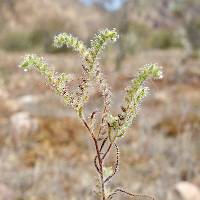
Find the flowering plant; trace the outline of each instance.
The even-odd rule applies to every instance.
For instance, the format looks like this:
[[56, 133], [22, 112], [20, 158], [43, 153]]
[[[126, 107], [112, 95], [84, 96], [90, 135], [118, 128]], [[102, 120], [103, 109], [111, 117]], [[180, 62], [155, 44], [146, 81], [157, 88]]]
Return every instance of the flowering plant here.
[[[54, 40], [54, 46], [59, 48], [65, 46], [70, 47], [74, 50], [79, 53], [83, 60], [82, 67], [82, 73], [78, 87], [72, 91], [68, 88], [68, 84], [73, 80], [73, 76], [69, 74], [61, 73], [60, 74], [49, 68], [47, 62], [42, 58], [35, 55], [26, 55], [20, 65], [25, 71], [35, 69], [43, 76], [44, 76], [49, 84], [58, 95], [62, 96], [65, 105], [71, 106], [78, 115], [87, 129], [94, 143], [96, 154], [94, 158], [94, 165], [99, 175], [99, 184], [96, 193], [99, 199], [105, 200], [113, 198], [116, 194], [121, 193], [129, 196], [142, 198], [143, 199], [153, 199], [152, 197], [145, 195], [138, 195], [130, 193], [122, 189], [116, 189], [110, 192], [108, 188], [108, 183], [117, 172], [119, 165], [119, 149], [116, 141], [126, 134], [127, 130], [131, 125], [137, 113], [139, 105], [141, 104], [142, 100], [148, 93], [148, 87], [144, 86], [145, 81], [151, 78], [156, 79], [162, 78], [162, 71], [160, 67], [155, 64], [150, 64], [143, 67], [138, 74], [135, 79], [131, 81], [130, 85], [127, 87], [123, 105], [121, 107], [121, 112], [116, 116], [111, 113], [112, 92], [106, 80], [103, 75], [98, 59], [105, 46], [110, 42], [115, 42], [119, 37], [115, 29], [111, 30], [106, 29], [97, 33], [91, 43], [90, 49], [86, 47], [83, 42], [74, 37], [70, 34], [62, 33], [56, 36]], [[85, 105], [89, 99], [89, 90], [90, 82], [95, 83], [98, 87], [102, 95], [104, 103], [99, 124], [95, 123], [97, 111], [92, 112], [89, 116], [85, 117]], [[105, 167], [105, 160], [113, 148], [116, 150], [116, 161], [114, 167]]]

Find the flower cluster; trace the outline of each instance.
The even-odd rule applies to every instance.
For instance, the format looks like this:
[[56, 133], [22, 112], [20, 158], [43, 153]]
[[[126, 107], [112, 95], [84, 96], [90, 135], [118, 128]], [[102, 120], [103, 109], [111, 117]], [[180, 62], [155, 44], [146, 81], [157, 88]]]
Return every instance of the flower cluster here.
[[65, 33], [60, 34], [54, 38], [54, 45], [57, 47], [61, 47], [65, 45], [72, 48], [81, 55], [84, 60], [83, 69], [83, 74], [80, 79], [80, 83], [78, 87], [75, 91], [69, 91], [68, 84], [72, 79], [71, 75], [63, 73], [60, 74], [49, 68], [47, 64], [44, 59], [39, 57], [35, 55], [27, 55], [24, 59], [20, 66], [23, 70], [28, 70], [32, 68], [36, 68], [47, 80], [51, 86], [60, 96], [63, 96], [65, 104], [73, 107], [79, 114], [81, 117], [85, 103], [89, 100], [89, 94], [88, 90], [90, 81], [94, 81], [97, 85], [101, 92], [104, 100], [104, 107], [103, 118], [101, 126], [104, 126], [108, 124], [109, 128], [108, 134], [111, 139], [113, 137], [109, 134], [114, 134], [114, 139], [121, 136], [125, 134], [125, 133], [132, 123], [137, 113], [138, 108], [142, 100], [148, 93], [148, 88], [144, 87], [144, 83], [147, 79], [152, 78], [157, 79], [162, 78], [162, 72], [159, 66], [155, 64], [146, 65], [142, 68], [138, 74], [136, 79], [132, 80], [130, 86], [126, 90], [126, 94], [124, 100], [124, 104], [121, 108], [122, 111], [116, 116], [112, 116], [109, 110], [111, 103], [111, 98], [112, 94], [109, 86], [103, 75], [102, 71], [99, 64], [97, 60], [99, 54], [104, 49], [106, 45], [109, 41], [114, 42], [119, 37], [115, 29], [111, 30], [107, 29], [98, 33], [91, 42], [91, 47], [87, 48], [83, 43], [76, 38], [69, 34]]
[[104, 101], [105, 107], [109, 107], [111, 100], [111, 92], [106, 80], [104, 78], [100, 68], [96, 61], [98, 55], [103, 49], [109, 41], [115, 41], [118, 37], [118, 33], [114, 30], [109, 30], [108, 29], [99, 32], [91, 42], [91, 47], [87, 48], [83, 43], [83, 42], [74, 37], [70, 34], [64, 33], [58, 34], [54, 39], [54, 47], [60, 48], [64, 46], [71, 47], [74, 51], [78, 52], [83, 59], [85, 63], [83, 66], [83, 77], [80, 77], [81, 81], [77, 89], [74, 91], [69, 92], [67, 85], [67, 83], [71, 80], [70, 76], [63, 73], [59, 74], [50, 69], [45, 61], [41, 58], [35, 55], [29, 55], [25, 56], [24, 60], [20, 66], [22, 68], [25, 70], [32, 68], [36, 68], [40, 73], [46, 77], [50, 84], [55, 90], [58, 94], [64, 97], [64, 101], [66, 105], [71, 105], [75, 110], [79, 112], [83, 110], [84, 104], [88, 101], [89, 97], [88, 93], [89, 81], [95, 80], [105, 100]]
[[111, 30], [106, 29], [102, 31], [101, 31], [97, 34], [95, 36], [93, 40], [91, 40], [91, 46], [89, 50], [91, 56], [92, 62], [92, 64], [90, 68], [91, 69], [92, 76], [96, 83], [100, 91], [103, 96], [104, 100], [104, 112], [102, 127], [101, 131], [104, 132], [103, 128], [104, 129], [107, 123], [106, 122], [104, 119], [106, 118], [111, 105], [112, 97], [112, 93], [109, 84], [108, 84], [106, 79], [105, 79], [99, 64], [98, 61], [99, 56], [104, 49], [106, 45], [110, 42], [115, 42], [119, 37], [119, 36], [115, 29]]
[[98, 58], [98, 56], [103, 50], [108, 42], [115, 42], [118, 38], [119, 36], [115, 29], [111, 30], [111, 31], [107, 29], [106, 29], [102, 31], [101, 31], [97, 34], [96, 34], [94, 39], [92, 40], [91, 41], [91, 48], [89, 50], [92, 60], [92, 64], [94, 64], [95, 63], [97, 58]]
[[43, 58], [36, 56], [38, 55], [30, 54], [32, 55], [27, 55], [25, 56], [23, 61], [20, 65], [20, 68], [23, 68], [25, 71], [30, 70], [34, 68], [42, 75], [45, 77], [50, 86], [54, 89], [57, 94], [64, 97], [64, 101], [66, 104], [67, 105], [72, 105], [75, 109], [77, 106], [78, 105], [73, 105], [73, 100], [74, 98], [72, 94], [71, 95], [67, 88], [67, 84], [72, 80], [72, 75], [70, 74], [60, 73], [60, 74], [49, 68], [47, 63]]
[[71, 48], [75, 51], [79, 53], [84, 59], [89, 57], [89, 53], [86, 47], [83, 43], [83, 42], [79, 40], [75, 37], [74, 37], [70, 34], [65, 33], [61, 33], [56, 36], [55, 35], [54, 42], [54, 46], [58, 48], [60, 48], [64, 46], [65, 45], [70, 48]]
[[118, 39], [119, 35], [117, 33], [115, 29], [111, 30], [106, 29], [102, 31], [99, 31], [98, 35], [97, 33], [92, 41], [91, 39], [91, 47], [87, 48], [83, 43], [76, 38], [71, 35], [72, 34], [62, 33], [55, 37], [54, 41], [54, 45], [57, 47], [61, 47], [65, 45], [72, 48], [79, 53], [85, 62], [85, 64], [83, 68], [85, 76], [84, 82], [81, 83], [81, 85], [84, 85], [82, 92], [83, 99], [78, 101], [82, 101], [84, 104], [84, 100], [89, 99], [87, 98], [88, 90], [88, 82], [91, 80], [95, 80], [98, 87], [104, 98], [104, 108], [105, 106], [107, 111], [111, 103], [111, 96], [112, 96], [110, 88], [101, 71], [102, 71], [98, 64], [97, 59], [99, 55], [103, 50], [108, 42], [114, 42]]
[[[162, 78], [162, 74], [161, 67], [160, 67], [155, 64], [150, 64], [141, 69], [136, 78], [136, 79], [132, 80], [130, 85], [126, 90], [126, 94], [124, 100], [124, 104], [121, 108], [122, 112], [117, 115], [119, 116], [115, 117], [114, 117], [110, 114], [107, 119], [110, 126], [115, 131], [114, 136], [119, 137], [123, 136], [131, 125], [134, 119], [135, 118], [140, 104], [143, 99], [148, 93], [149, 88], [144, 86], [144, 82], [149, 79], [151, 78], [156, 79], [160, 79]], [[112, 133], [114, 132], [109, 132]]]

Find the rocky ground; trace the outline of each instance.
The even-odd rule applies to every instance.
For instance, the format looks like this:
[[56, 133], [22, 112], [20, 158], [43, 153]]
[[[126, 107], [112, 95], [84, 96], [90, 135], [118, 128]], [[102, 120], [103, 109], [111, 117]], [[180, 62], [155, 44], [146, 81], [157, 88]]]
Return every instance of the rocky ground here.
[[[90, 200], [94, 199], [92, 192], [96, 179], [96, 175], [93, 165], [93, 147], [90, 143], [86, 130], [71, 110], [63, 106], [59, 98], [54, 95], [48, 88], [43, 79], [34, 72], [26, 73], [20, 70], [17, 66], [23, 53], [8, 53], [0, 52], [0, 109], [0, 200], [59, 200], [64, 199], [75, 200], [79, 199]], [[124, 61], [122, 70], [115, 72], [113, 60], [105, 61], [104, 71], [114, 91], [113, 111], [119, 110], [123, 93], [123, 89], [139, 67], [147, 63], [156, 62], [163, 66], [164, 74], [164, 79], [160, 81], [150, 82], [151, 88], [151, 95], [146, 99], [141, 108], [137, 119], [127, 135], [119, 143], [121, 154], [120, 171], [111, 183], [111, 187], [122, 186], [130, 191], [137, 193], [153, 194], [159, 200], [200, 200], [200, 172], [200, 59], [189, 57], [183, 61], [184, 52], [175, 50], [169, 51], [150, 51], [129, 57]], [[53, 66], [60, 71], [79, 73], [80, 65], [76, 55], [60, 55], [44, 55]], [[91, 89], [92, 99], [88, 106], [88, 110], [93, 110], [99, 103], [99, 93]], [[128, 199], [122, 196], [118, 199]]]

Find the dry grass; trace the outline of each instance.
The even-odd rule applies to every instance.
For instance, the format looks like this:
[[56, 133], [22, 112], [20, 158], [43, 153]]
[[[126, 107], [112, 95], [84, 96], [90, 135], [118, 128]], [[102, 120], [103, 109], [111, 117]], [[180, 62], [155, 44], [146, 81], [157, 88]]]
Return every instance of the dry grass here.
[[[16, 200], [56, 200], [67, 199], [71, 200], [82, 199], [90, 200], [95, 199], [89, 191], [95, 181], [95, 172], [92, 167], [92, 148], [88, 142], [86, 131], [69, 109], [65, 110], [60, 101], [51, 94], [49, 90], [44, 94], [46, 87], [43, 81], [35, 74], [25, 74], [16, 68], [20, 54], [1, 54], [6, 59], [0, 62], [0, 67], [2, 87], [0, 93], [1, 97], [0, 132], [0, 183], [5, 185], [16, 193]], [[114, 180], [113, 185], [125, 185], [131, 192], [153, 194], [160, 199], [165, 200], [167, 193], [176, 182], [184, 180], [200, 184], [200, 159], [199, 155], [200, 149], [200, 95], [199, 91], [200, 85], [200, 60], [189, 59], [184, 65], [180, 66], [182, 52], [172, 51], [156, 51], [142, 54], [127, 59], [124, 63], [124, 68], [117, 74], [112, 70], [111, 60], [106, 62], [109, 67], [104, 68], [115, 91], [115, 109], [119, 108], [121, 95], [120, 89], [127, 83], [136, 70], [133, 66], [140, 66], [145, 63], [155, 61], [164, 66], [165, 76], [164, 80], [156, 84], [152, 82], [153, 91], [151, 95], [146, 101], [135, 124], [128, 134], [121, 142], [121, 169], [118, 176]], [[38, 119], [38, 127], [35, 132], [15, 135], [17, 131], [11, 131], [10, 117], [14, 114], [21, 111], [30, 113], [30, 119]], [[77, 73], [79, 66], [75, 56], [69, 55], [50, 56], [46, 55], [52, 61], [59, 66], [59, 70], [72, 70]], [[92, 91], [93, 97], [89, 109], [93, 109], [98, 101], [99, 95]]]

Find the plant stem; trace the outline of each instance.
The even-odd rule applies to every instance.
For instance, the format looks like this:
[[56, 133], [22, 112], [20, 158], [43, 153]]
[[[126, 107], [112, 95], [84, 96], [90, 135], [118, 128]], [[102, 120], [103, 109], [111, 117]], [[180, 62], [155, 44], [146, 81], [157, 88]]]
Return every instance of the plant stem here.
[[102, 200], [105, 200], [105, 187], [104, 183], [103, 168], [103, 161], [100, 155], [99, 146], [98, 148], [98, 143], [95, 137], [93, 139], [94, 141], [97, 155], [99, 164], [100, 176], [101, 182], [101, 186]]
[[105, 193], [104, 175], [103, 174], [103, 158], [101, 158], [101, 152], [100, 152], [97, 140], [94, 134], [90, 128], [88, 124], [84, 118], [82, 118], [82, 120], [84, 124], [88, 130], [94, 142], [97, 156], [99, 164], [100, 179], [101, 183], [101, 198], [102, 200], [106, 200]]

